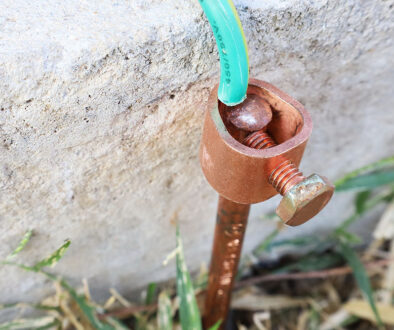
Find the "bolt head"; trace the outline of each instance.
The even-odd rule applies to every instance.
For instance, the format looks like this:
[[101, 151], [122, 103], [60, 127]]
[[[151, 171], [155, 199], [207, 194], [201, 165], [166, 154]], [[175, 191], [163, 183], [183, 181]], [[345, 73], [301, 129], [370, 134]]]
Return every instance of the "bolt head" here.
[[272, 111], [270, 106], [268, 102], [262, 98], [256, 95], [252, 94], [253, 95], [248, 95], [244, 102], [236, 106], [232, 107], [228, 107], [227, 116], [230, 121], [233, 125], [239, 129], [244, 130], [250, 132], [254, 132], [262, 129], [270, 123], [272, 119]]
[[285, 194], [276, 210], [277, 215], [288, 225], [293, 226], [297, 226], [302, 224], [309, 220], [322, 210], [332, 197], [335, 187], [329, 182], [327, 178], [314, 174], [294, 186]]

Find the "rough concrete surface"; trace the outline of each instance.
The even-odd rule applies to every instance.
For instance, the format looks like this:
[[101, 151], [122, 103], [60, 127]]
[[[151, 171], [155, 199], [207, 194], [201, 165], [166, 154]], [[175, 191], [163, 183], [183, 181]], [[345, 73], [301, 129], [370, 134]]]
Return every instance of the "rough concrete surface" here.
[[[175, 277], [174, 265], [162, 266], [162, 260], [174, 247], [174, 226], [171, 222], [172, 215], [178, 210], [188, 265], [195, 271], [203, 261], [208, 262], [214, 225], [216, 195], [202, 176], [197, 156], [205, 101], [219, 74], [218, 56], [211, 31], [196, 0], [130, 1], [90, 0], [46, 1], [6, 0], [0, 2], [0, 227], [0, 256], [6, 256], [29, 227], [36, 233], [21, 258], [28, 263], [34, 261], [56, 248], [67, 238], [72, 239], [72, 246], [54, 271], [77, 283], [86, 277], [96, 297], [106, 298], [108, 288], [114, 287], [126, 295], [152, 281], [160, 281]], [[236, 0], [236, 4], [248, 41], [252, 76], [271, 82], [302, 102], [311, 113], [314, 123], [314, 131], [301, 166], [306, 174], [316, 172], [334, 179], [353, 169], [392, 154], [394, 150], [394, 38], [393, 1], [321, 0], [314, 1], [290, 0], [282, 1]], [[39, 276], [30, 275], [9, 267], [1, 267], [0, 272], [0, 302], [38, 299], [53, 287]], [[323, 232], [332, 227], [352, 211], [351, 195], [340, 195], [314, 220], [303, 226], [286, 230], [284, 236]], [[245, 251], [249, 251], [273, 228], [273, 224], [261, 220], [262, 213], [272, 210], [278, 198], [264, 204], [254, 206], [246, 239]], [[358, 229], [368, 230], [372, 226], [364, 222]]]

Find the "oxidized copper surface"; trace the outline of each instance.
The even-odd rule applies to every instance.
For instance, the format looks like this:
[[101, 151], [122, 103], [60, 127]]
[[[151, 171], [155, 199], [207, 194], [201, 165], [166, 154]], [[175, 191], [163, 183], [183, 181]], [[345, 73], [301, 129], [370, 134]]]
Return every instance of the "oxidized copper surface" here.
[[221, 327], [223, 330], [230, 303], [231, 292], [236, 274], [249, 212], [250, 205], [241, 204], [235, 203], [220, 196], [219, 200], [211, 262], [208, 283], [208, 289], [206, 293], [204, 327], [207, 329], [215, 324], [218, 320], [222, 320]]
[[275, 140], [278, 145], [268, 149], [259, 150], [250, 148], [242, 144], [242, 139], [247, 135], [235, 127], [224, 114], [229, 109], [223, 104], [217, 102], [217, 86], [212, 92], [209, 98], [200, 150], [200, 158], [202, 169], [208, 181], [219, 194], [237, 203], [246, 204], [258, 203], [268, 199], [278, 193], [269, 181], [269, 175], [286, 159], [298, 166], [312, 130], [312, 122], [309, 114], [300, 103], [270, 84], [251, 78], [248, 90], [248, 95], [258, 95], [270, 104], [272, 111], [272, 119], [267, 128], [267, 132]]
[[276, 212], [281, 219], [288, 225], [293, 226], [301, 225], [312, 218], [322, 210], [332, 197], [335, 187], [325, 177], [313, 174], [288, 189], [277, 208]]
[[244, 102], [236, 106], [230, 107], [226, 109], [225, 117], [237, 128], [248, 132], [252, 132], [260, 130], [264, 128], [271, 122], [272, 118], [272, 111], [270, 105], [263, 99], [257, 96], [252, 94], [247, 97]]

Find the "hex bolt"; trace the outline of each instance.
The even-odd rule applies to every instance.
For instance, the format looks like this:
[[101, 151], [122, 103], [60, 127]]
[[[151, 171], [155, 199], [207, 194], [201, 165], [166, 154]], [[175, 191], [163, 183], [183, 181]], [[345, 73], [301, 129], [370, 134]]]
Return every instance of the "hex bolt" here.
[[[270, 173], [268, 179], [269, 183], [275, 188], [278, 193], [284, 196], [276, 211], [279, 217], [287, 224], [291, 226], [297, 226], [309, 220], [319, 212], [329, 201], [334, 191], [334, 187], [326, 178], [315, 174], [306, 178], [291, 161], [282, 156], [277, 165]], [[277, 146], [272, 137], [267, 132], [267, 125], [272, 121], [272, 109], [268, 102], [263, 98], [256, 95], [250, 95], [243, 103], [235, 107], [230, 107], [226, 113], [228, 120], [238, 129], [245, 132], [252, 132], [243, 139], [242, 143], [250, 148], [259, 149], [267, 149]]]
[[[284, 196], [276, 210], [277, 215], [288, 225], [293, 226], [297, 226], [302, 224], [314, 217], [329, 201], [334, 191], [334, 186], [324, 177], [314, 174], [308, 177], [303, 176], [302, 172], [289, 160], [283, 157], [283, 159], [269, 175], [269, 182], [276, 190], [280, 194]], [[273, 147], [277, 145], [264, 128], [248, 135], [242, 142], [249, 147], [257, 149], [265, 149]]]

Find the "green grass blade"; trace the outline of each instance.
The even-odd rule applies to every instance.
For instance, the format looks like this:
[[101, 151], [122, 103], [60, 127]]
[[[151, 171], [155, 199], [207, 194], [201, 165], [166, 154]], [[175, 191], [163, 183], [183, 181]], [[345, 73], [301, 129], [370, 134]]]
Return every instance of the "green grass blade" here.
[[40, 261], [33, 266], [30, 266], [10, 261], [7, 259], [1, 262], [1, 264], [7, 265], [11, 265], [16, 266], [26, 271], [39, 272], [41, 271], [43, 267], [48, 266], [53, 266], [59, 261], [66, 251], [70, 245], [72, 241], [67, 240], [63, 245], [54, 252], [48, 257]]
[[208, 329], [209, 330], [218, 330], [222, 322], [221, 320], [220, 320], [216, 322], [213, 326]]
[[171, 302], [166, 292], [161, 292], [158, 299], [158, 312], [157, 316], [158, 328], [160, 330], [172, 330], [173, 328], [172, 315], [172, 311]]
[[182, 329], [194, 330], [198, 330], [202, 329], [200, 313], [198, 308], [192, 283], [184, 258], [183, 249], [183, 245], [180, 236], [179, 231], [179, 227], [177, 227], [176, 236], [177, 248], [179, 248], [176, 258], [177, 288], [177, 294], [180, 300], [180, 305], [179, 310]]
[[313, 254], [307, 255], [296, 261], [295, 262], [277, 269], [272, 274], [276, 274], [287, 273], [297, 271], [304, 272], [321, 270], [336, 266], [342, 262], [343, 262], [343, 258], [339, 255], [335, 253], [328, 254]]
[[277, 236], [279, 234], [279, 230], [277, 229], [275, 229], [263, 240], [253, 252], [256, 254], [260, 254], [268, 250], [271, 245], [273, 241]]
[[48, 257], [42, 260], [35, 264], [32, 268], [36, 269], [38, 271], [42, 269], [44, 267], [52, 267], [60, 260], [67, 250], [71, 243], [71, 241], [67, 240], [63, 245], [54, 252]]
[[19, 243], [15, 250], [10, 254], [7, 257], [8, 260], [13, 258], [14, 257], [25, 248], [25, 247], [30, 240], [33, 232], [32, 230], [28, 230], [24, 235], [22, 239]]
[[394, 182], [394, 170], [385, 170], [387, 171], [374, 172], [367, 174], [362, 175], [351, 178], [343, 182], [338, 186], [336, 186], [336, 190], [341, 191], [353, 189], [372, 189], [381, 186], [390, 184]]
[[51, 280], [59, 282], [62, 288], [66, 290], [79, 307], [83, 314], [95, 329], [100, 330], [114, 330], [115, 328], [98, 320], [97, 315], [96, 317], [97, 312], [95, 307], [89, 304], [89, 303], [83, 295], [79, 295], [74, 288], [69, 285], [64, 279], [59, 278], [55, 275], [45, 271], [40, 268], [39, 269], [35, 267], [30, 267], [23, 265], [18, 264], [14, 264], [14, 265], [27, 270], [40, 273], [44, 275]]
[[356, 195], [355, 202], [356, 212], [359, 214], [363, 213], [365, 210], [366, 205], [371, 195], [371, 190], [367, 190], [365, 191], [360, 192]]
[[79, 295], [64, 279], [60, 279], [60, 285], [66, 290], [67, 290], [70, 295], [78, 305], [84, 315], [95, 329], [100, 330], [120, 330], [129, 329], [121, 322], [113, 318], [108, 318], [107, 321], [109, 324], [101, 322], [97, 317], [97, 311], [95, 307], [91, 305], [83, 295]]
[[26, 308], [30, 308], [39, 310], [50, 311], [54, 311], [61, 312], [61, 308], [60, 307], [52, 306], [41, 304], [37, 304], [22, 302], [18, 302], [20, 303], [1, 304], [0, 306], [0, 310], [12, 308], [19, 308], [23, 309]]
[[104, 323], [98, 320], [97, 315], [96, 317], [97, 312], [95, 307], [89, 304], [89, 303], [84, 296], [80, 295], [63, 279], [59, 278], [55, 275], [50, 273], [43, 270], [44, 267], [51, 266], [55, 265], [61, 258], [64, 254], [68, 248], [71, 242], [68, 239], [61, 247], [54, 252], [48, 257], [37, 263], [33, 266], [29, 266], [13, 262], [7, 260], [2, 262], [3, 264], [16, 266], [24, 270], [43, 274], [45, 276], [53, 281], [58, 281], [62, 287], [62, 288], [66, 290], [77, 304], [84, 315], [94, 328], [98, 330], [116, 330], [113, 326]]
[[155, 300], [156, 291], [157, 287], [157, 283], [149, 283], [147, 290], [146, 298], [145, 300], [145, 304], [148, 305], [152, 304]]
[[359, 219], [362, 214], [372, 209], [378, 205], [383, 202], [390, 202], [394, 197], [394, 191], [390, 190], [386, 191], [384, 191], [381, 193], [363, 201], [362, 207], [359, 205], [357, 205], [357, 197], [359, 198], [361, 197], [356, 196], [356, 212], [351, 216], [344, 221], [337, 229], [337, 230], [341, 229], [343, 230], [347, 229], [350, 225], [358, 219]]
[[378, 170], [390, 167], [394, 167], [394, 156], [389, 157], [365, 166], [358, 169], [347, 174], [340, 179], [335, 182], [335, 185], [337, 190], [341, 190], [341, 186], [351, 179], [366, 173], [369, 172], [378, 171]]
[[347, 329], [347, 327], [353, 324], [358, 321], [359, 321], [359, 318], [357, 316], [351, 315], [349, 317], [345, 319], [341, 324], [340, 322], [340, 327]]
[[358, 244], [362, 242], [362, 239], [357, 235], [346, 230], [342, 228], [338, 228], [334, 230], [334, 235], [337, 238], [343, 239], [347, 244]]
[[[70, 295], [77, 304], [84, 315], [95, 329], [100, 330], [114, 330], [115, 328], [98, 320], [96, 315], [97, 311], [92, 305], [90, 305], [84, 296], [77, 293], [75, 289], [70, 286], [64, 279], [60, 279], [59, 283]], [[41, 271], [51, 279], [56, 280], [57, 278], [53, 275], [49, 273]]]
[[296, 238], [280, 240], [271, 242], [267, 248], [267, 250], [269, 250], [275, 247], [279, 247], [288, 245], [295, 246], [299, 247], [306, 246], [313, 244], [317, 244], [321, 242], [321, 241], [318, 237], [314, 236], [305, 236], [301, 237], [296, 237]]
[[378, 324], [382, 327], [383, 325], [382, 321], [379, 314], [374, 300], [372, 288], [367, 274], [364, 266], [354, 251], [347, 243], [342, 240], [339, 240], [338, 250], [346, 260], [350, 267], [352, 268], [355, 279], [357, 283], [365, 298], [369, 304], [374, 314]]
[[59, 322], [55, 317], [51, 316], [44, 316], [42, 317], [34, 318], [17, 320], [1, 324], [0, 325], [0, 330], [20, 330], [24, 329], [28, 330], [35, 329], [48, 329], [49, 327], [53, 327], [54, 325], [59, 324]]
[[114, 330], [128, 330], [130, 329], [118, 320], [112, 317], [108, 317], [107, 319], [106, 317], [106, 321], [112, 326]]

